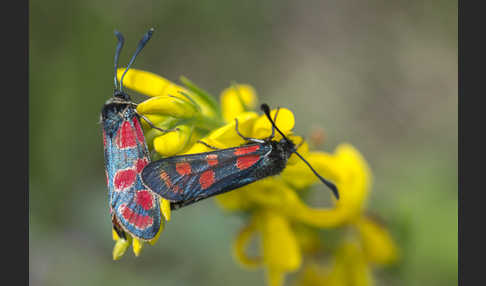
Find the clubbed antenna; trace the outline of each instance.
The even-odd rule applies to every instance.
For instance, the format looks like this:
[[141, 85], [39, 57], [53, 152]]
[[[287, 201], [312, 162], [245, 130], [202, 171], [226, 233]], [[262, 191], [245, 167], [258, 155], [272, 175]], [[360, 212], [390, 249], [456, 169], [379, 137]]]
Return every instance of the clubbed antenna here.
[[[131, 66], [135, 60], [135, 59], [140, 52], [144, 47], [146, 44], [150, 39], [154, 31], [154, 28], [150, 28], [149, 30], [140, 41], [135, 52], [125, 70], [120, 80], [120, 91], [122, 91], [123, 87], [123, 81], [124, 77]], [[115, 79], [116, 77], [116, 69], [115, 71]]]
[[118, 87], [117, 74], [117, 70], [118, 66], [119, 58], [122, 48], [124, 44], [124, 38], [122, 34], [116, 30], [115, 29], [114, 33], [118, 40], [114, 60], [114, 79], [115, 91]]
[[[331, 189], [336, 199], [339, 199], [339, 195], [337, 187], [331, 182], [325, 179], [317, 173], [311, 165], [295, 150], [291, 151], [296, 154], [304, 163], [306, 163], [311, 170], [325, 185]], [[274, 128], [279, 132], [286, 141], [292, 143], [279, 129], [271, 118], [270, 113], [270, 109], [268, 105], [266, 104], [262, 104], [261, 107], [262, 111], [264, 112]]]

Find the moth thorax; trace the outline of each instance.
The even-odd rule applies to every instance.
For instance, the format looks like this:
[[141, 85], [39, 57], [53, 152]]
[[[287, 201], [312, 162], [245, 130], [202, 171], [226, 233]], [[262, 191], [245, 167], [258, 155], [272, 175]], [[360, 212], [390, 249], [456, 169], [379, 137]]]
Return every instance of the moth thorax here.
[[293, 142], [289, 140], [283, 139], [278, 142], [273, 142], [276, 144], [272, 144], [275, 150], [276, 148], [282, 159], [283, 160], [286, 162], [291, 155], [295, 150], [295, 146]]
[[274, 175], [278, 174], [283, 171], [287, 163], [288, 159], [292, 153], [293, 148], [293, 144], [289, 146], [289, 142], [283, 140], [279, 142], [275, 141], [269, 141], [272, 146], [272, 151], [268, 156], [265, 161], [266, 169], [264, 170], [260, 170], [262, 176]]
[[130, 96], [126, 93], [122, 91], [116, 90], [115, 89], [113, 96], [114, 98], [121, 99], [125, 101], [130, 101]]

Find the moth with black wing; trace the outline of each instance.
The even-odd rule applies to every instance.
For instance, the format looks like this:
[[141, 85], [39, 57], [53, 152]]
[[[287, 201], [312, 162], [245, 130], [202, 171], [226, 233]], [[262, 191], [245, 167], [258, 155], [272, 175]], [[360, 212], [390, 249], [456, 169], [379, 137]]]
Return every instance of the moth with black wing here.
[[[142, 171], [141, 175], [143, 183], [153, 192], [170, 201], [172, 210], [183, 207], [204, 199], [233, 190], [267, 177], [279, 174], [284, 170], [291, 155], [295, 154], [303, 160], [320, 180], [331, 189], [336, 198], [340, 197], [335, 185], [318, 174], [306, 160], [297, 152], [295, 144], [280, 131], [271, 117], [268, 105], [262, 103], [261, 108], [272, 125], [272, 135], [265, 139], [248, 138], [240, 134], [238, 130], [238, 124], [236, 120], [236, 132], [248, 142], [241, 146], [202, 153], [169, 157], [149, 163]], [[284, 137], [279, 141], [272, 141], [276, 130]]]

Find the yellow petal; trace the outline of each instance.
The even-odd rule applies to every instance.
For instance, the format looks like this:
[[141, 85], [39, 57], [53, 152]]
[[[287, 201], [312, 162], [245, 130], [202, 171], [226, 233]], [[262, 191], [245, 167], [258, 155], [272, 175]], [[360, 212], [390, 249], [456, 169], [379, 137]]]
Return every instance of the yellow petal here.
[[[144, 130], [145, 139], [149, 148], [149, 149], [153, 149], [153, 141], [156, 137], [167, 134], [167, 132], [163, 132], [157, 129], [153, 128], [150, 128], [146, 131]], [[174, 127], [179, 123], [179, 119], [173, 117], [167, 116], [163, 116], [166, 118], [154, 125], [160, 129], [167, 130], [171, 129]], [[140, 121], [145, 122], [143, 119]]]
[[227, 211], [237, 211], [246, 210], [251, 208], [252, 204], [247, 198], [244, 188], [238, 188], [238, 189], [216, 196], [215, 199], [216, 203], [222, 208]]
[[[136, 91], [146, 95], [154, 97], [164, 95], [170, 95], [177, 96], [179, 90], [186, 91], [185, 89], [174, 84], [168, 80], [162, 77], [150, 72], [135, 69], [131, 68], [126, 74], [123, 81], [123, 86]], [[117, 71], [117, 77], [119, 81], [126, 68], [119, 68]]]
[[[313, 167], [324, 177], [334, 182], [339, 190], [340, 199], [335, 201], [336, 205], [334, 209], [330, 210], [325, 210], [313, 209], [303, 206], [300, 212], [295, 211], [295, 215], [301, 220], [313, 225], [325, 227], [344, 223], [352, 221], [360, 216], [370, 190], [371, 180], [371, 173], [366, 162], [359, 152], [355, 148], [348, 144], [340, 144], [333, 155], [322, 152], [310, 152], [306, 158]], [[313, 183], [319, 181], [303, 162], [297, 162], [294, 166], [289, 166], [283, 171], [282, 178], [291, 185], [298, 187], [306, 187]]]
[[[240, 144], [245, 143], [245, 141], [236, 131], [236, 122], [233, 118], [233, 121], [227, 124], [222, 127], [217, 129], [210, 133], [209, 139], [224, 142], [226, 146], [232, 147], [233, 146], [237, 146]], [[254, 123], [257, 118], [257, 114], [254, 112], [246, 112], [239, 114], [236, 118], [238, 122], [238, 131], [244, 136], [249, 137], [252, 128]]]
[[337, 249], [335, 256], [335, 262], [331, 272], [327, 278], [327, 281], [326, 285], [345, 285], [368, 286], [374, 285], [374, 283], [371, 271], [367, 263], [362, 250], [356, 242], [345, 242]]
[[134, 254], [138, 257], [143, 247], [144, 242], [140, 240], [137, 238], [133, 237], [132, 242], [132, 246]]
[[[236, 147], [246, 142], [238, 135], [235, 130], [236, 123], [233, 121], [213, 131], [207, 136], [200, 140], [214, 147], [219, 148], [223, 148]], [[237, 116], [238, 122], [238, 129], [241, 134], [245, 136], [248, 136], [252, 127], [254, 122], [258, 116], [255, 112], [246, 112]], [[192, 154], [210, 151], [214, 151], [201, 143], [195, 143], [189, 150], [184, 153], [187, 154]]]
[[[131, 68], [125, 76], [123, 84], [126, 87], [148, 96], [154, 97], [163, 96], [172, 96], [177, 97], [183, 100], [187, 100], [184, 94], [188, 95], [194, 101], [201, 107], [201, 112], [203, 115], [211, 117], [215, 115], [214, 110], [198, 96], [185, 88], [178, 85], [156, 74], [141, 70]], [[126, 68], [119, 68], [117, 71], [117, 76], [119, 80]]]
[[281, 269], [277, 268], [269, 267], [266, 272], [267, 276], [268, 285], [271, 286], [282, 286], [284, 283], [285, 273], [286, 272]]
[[[302, 270], [297, 277], [296, 282], [293, 286], [313, 286], [332, 285], [327, 282], [327, 274], [329, 271], [329, 269], [320, 266], [314, 263], [310, 263], [304, 266]], [[333, 286], [337, 286], [334, 283]]]
[[192, 131], [192, 127], [187, 125], [180, 125], [176, 127], [180, 130], [169, 132], [157, 137], [153, 141], [153, 145], [156, 152], [163, 156], [173, 156], [183, 151], [187, 147]]
[[225, 122], [229, 123], [233, 121], [235, 117], [244, 112], [252, 110], [256, 107], [257, 98], [256, 93], [252, 86], [244, 84], [240, 84], [233, 86], [226, 89], [221, 93], [221, 98], [222, 114]]
[[399, 251], [390, 234], [385, 228], [369, 218], [365, 217], [362, 217], [355, 223], [359, 231], [364, 250], [368, 260], [373, 263], [384, 265], [395, 262], [398, 258]]
[[[299, 158], [293, 160], [295, 160], [293, 165], [288, 165], [281, 174], [283, 179], [293, 186], [299, 189], [305, 188], [319, 181], [319, 180], [307, 165]], [[334, 182], [338, 178], [339, 171], [336, 167], [336, 158], [331, 154], [319, 151], [312, 152], [308, 152], [304, 157], [315, 170], [323, 177]]]
[[250, 185], [244, 187], [241, 189], [248, 189], [245, 194], [246, 194], [248, 200], [250, 200], [262, 208], [268, 209], [286, 216], [287, 217], [300, 222], [317, 227], [334, 227], [344, 222], [347, 217], [343, 216], [336, 208], [311, 208], [306, 205], [295, 192], [295, 191], [287, 186], [282, 181], [271, 178], [259, 181], [253, 184], [256, 185], [253, 189], [249, 189]]
[[252, 237], [255, 233], [257, 231], [255, 222], [252, 219], [249, 224], [241, 229], [235, 241], [234, 241], [232, 249], [234, 258], [244, 267], [251, 269], [257, 268], [262, 265], [262, 261], [261, 257], [249, 257], [246, 253], [246, 249]]
[[118, 239], [115, 244], [112, 255], [113, 255], [113, 260], [117, 260], [123, 256], [127, 249], [129, 245], [129, 243], [127, 240], [123, 239]]
[[158, 96], [146, 100], [137, 105], [137, 111], [142, 114], [152, 114], [165, 115], [174, 117], [179, 118], [189, 118], [195, 115], [197, 111], [195, 106], [187, 100], [171, 96]]
[[[294, 199], [291, 194], [287, 194], [289, 192], [295, 195], [294, 191], [290, 189], [280, 181], [272, 177], [270, 177], [255, 182], [249, 185], [239, 188], [245, 191], [244, 192], [246, 199], [263, 208], [273, 208], [277, 209], [284, 206], [290, 206], [295, 207], [292, 200]], [[281, 209], [282, 213], [286, 213], [285, 210]]]
[[258, 222], [258, 226], [262, 236], [262, 243], [263, 261], [267, 268], [267, 276], [268, 284], [278, 286], [283, 285], [284, 279], [286, 273], [296, 271], [300, 266], [302, 262], [302, 258], [300, 249], [294, 234], [290, 227], [289, 222], [282, 216], [274, 212], [267, 210], [256, 212], [254, 219]]
[[263, 260], [270, 270], [296, 271], [300, 267], [302, 260], [301, 252], [294, 234], [288, 222], [285, 217], [271, 211], [263, 211], [255, 215], [259, 216], [256, 218], [259, 223], [259, 228], [262, 235]]
[[112, 228], [112, 237], [114, 241], [116, 241], [120, 238], [119, 237], [115, 230]]
[[[199, 143], [196, 142], [186, 151], [181, 154], [195, 154], [207, 152], [211, 151], [215, 151], [203, 144]], [[215, 142], [208, 143], [203, 137], [202, 139], [203, 141], [208, 144], [214, 143]], [[212, 144], [211, 146], [213, 146]]]
[[[289, 109], [285, 108], [279, 108], [278, 115], [275, 122], [277, 127], [286, 135], [291, 131], [295, 124], [295, 119], [293, 113]], [[266, 115], [261, 115], [256, 121], [253, 127], [252, 137], [257, 138], [266, 138], [270, 136], [272, 132], [272, 126]], [[275, 140], [279, 140], [282, 138], [276, 130], [275, 133]], [[276, 109], [273, 109], [270, 114], [272, 119], [276, 118], [275, 117]]]
[[371, 172], [367, 163], [358, 150], [349, 144], [340, 144], [336, 149], [337, 167], [339, 171], [339, 180], [338, 184], [342, 187], [341, 198], [336, 203], [338, 208], [342, 210], [348, 218], [350, 220], [359, 217], [365, 205], [369, 192], [371, 188], [372, 178]]
[[170, 201], [167, 200], [163, 198], [160, 198], [161, 204], [161, 210], [162, 214], [164, 217], [166, 221], [170, 221], [171, 216], [171, 212]]
[[220, 206], [229, 211], [244, 210], [250, 209], [256, 207], [268, 209], [297, 221], [317, 227], [334, 227], [345, 222], [347, 218], [343, 213], [335, 208], [312, 208], [307, 206], [300, 198], [293, 189], [290, 188], [280, 180], [273, 178], [266, 178], [228, 193], [218, 196], [216, 200]]
[[[156, 114], [146, 114], [145, 117], [152, 122], [152, 124], [156, 126], [162, 122], [166, 121], [167, 120], [167, 116]], [[142, 117], [140, 120], [144, 129], [150, 129], [151, 127]]]

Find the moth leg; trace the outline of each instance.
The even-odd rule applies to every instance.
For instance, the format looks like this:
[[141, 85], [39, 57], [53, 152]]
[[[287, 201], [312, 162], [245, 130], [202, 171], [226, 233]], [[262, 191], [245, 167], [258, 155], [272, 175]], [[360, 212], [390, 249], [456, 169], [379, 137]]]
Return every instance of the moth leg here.
[[195, 142], [200, 143], [211, 149], [216, 150], [220, 150], [220, 148], [215, 147], [211, 145], [210, 145], [207, 143], [201, 140], [198, 140]]
[[[272, 132], [269, 138], [267, 139], [273, 139], [275, 135], [275, 128], [272, 124]], [[277, 107], [277, 110], [273, 120], [276, 125], [276, 120], [280, 107]]]
[[155, 126], [148, 118], [141, 114], [137, 112], [138, 115], [152, 128], [165, 133], [173, 131], [179, 131], [179, 128], [175, 127], [177, 128], [166, 129], [162, 129], [158, 127]]
[[239, 132], [238, 127], [238, 121], [235, 117], [235, 130], [238, 135], [242, 138], [247, 141], [258, 143], [262, 143], [266, 142], [264, 140], [256, 139], [257, 138], [252, 138], [244, 136]]

